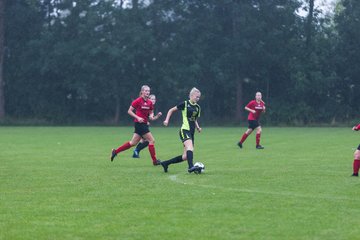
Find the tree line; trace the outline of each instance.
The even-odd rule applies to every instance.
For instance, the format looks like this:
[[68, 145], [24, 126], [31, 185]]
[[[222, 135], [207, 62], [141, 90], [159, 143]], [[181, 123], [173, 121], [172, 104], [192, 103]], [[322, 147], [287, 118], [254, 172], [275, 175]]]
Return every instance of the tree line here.
[[[138, 96], [141, 85], [148, 84], [158, 97], [157, 109], [163, 112], [187, 98], [190, 89], [195, 86], [202, 91], [202, 116], [208, 123], [234, 123], [246, 119], [245, 104], [252, 99], [257, 91], [261, 91], [267, 106], [267, 113], [264, 120], [272, 124], [304, 124], [350, 122], [359, 117], [360, 79], [360, 0], [337, 0], [334, 14], [325, 14], [314, 6], [314, 0], [144, 0], [0, 0], [0, 118], [2, 122], [29, 119], [59, 124], [86, 123], [127, 123], [131, 121], [126, 112], [132, 100]], [[301, 8], [306, 12], [305, 16], [298, 13]]]

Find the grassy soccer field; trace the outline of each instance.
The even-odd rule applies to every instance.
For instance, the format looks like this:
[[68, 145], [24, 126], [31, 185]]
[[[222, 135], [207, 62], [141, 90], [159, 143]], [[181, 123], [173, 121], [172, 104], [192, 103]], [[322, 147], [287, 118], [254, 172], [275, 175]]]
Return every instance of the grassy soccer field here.
[[[163, 173], [161, 166], [153, 167], [147, 149], [141, 152], [141, 159], [131, 159], [132, 149], [120, 154], [112, 163], [109, 159], [110, 149], [128, 141], [134, 129], [121, 127], [0, 127], [0, 239], [201, 239], [358, 239], [360, 235], [360, 179], [351, 177], [354, 150], [360, 142], [360, 135], [347, 128], [264, 128], [262, 140], [265, 150], [255, 150], [255, 136], [251, 134], [241, 150], [235, 145], [246, 128], [204, 128], [202, 133], [196, 135], [195, 161], [204, 162], [207, 171], [202, 175], [187, 174], [187, 163], [171, 165], [167, 174]], [[178, 128], [153, 127], [152, 131], [156, 139], [157, 156], [164, 160], [183, 152], [178, 137]]]

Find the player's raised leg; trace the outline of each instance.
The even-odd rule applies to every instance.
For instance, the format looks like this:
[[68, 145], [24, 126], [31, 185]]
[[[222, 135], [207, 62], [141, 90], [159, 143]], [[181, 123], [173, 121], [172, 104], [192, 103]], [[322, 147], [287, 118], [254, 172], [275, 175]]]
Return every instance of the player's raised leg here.
[[126, 142], [122, 145], [116, 149], [112, 149], [111, 156], [110, 155], [110, 159], [112, 162], [117, 155], [117, 154], [130, 148], [134, 146], [139, 142], [141, 138], [142, 137], [135, 133], [134, 132], [132, 139], [130, 141]]
[[194, 167], [193, 162], [193, 153], [194, 149], [193, 144], [191, 139], [189, 139], [184, 142], [184, 148], [183, 155], [177, 156], [169, 160], [161, 162], [162, 167], [164, 168], [164, 172], [166, 172], [168, 171], [168, 167], [169, 165], [179, 163], [183, 161], [183, 160], [187, 160], [188, 164], [188, 172], [190, 173], [196, 171], [200, 170], [199, 169], [198, 167]]
[[253, 130], [249, 128], [243, 135], [239, 142], [238, 141], [238, 145], [241, 149], [243, 146], [243, 144], [247, 138], [252, 132]]
[[184, 156], [180, 155], [178, 156], [177, 156], [166, 161], [161, 161], [161, 164], [164, 169], [164, 172], [168, 172], [168, 167], [169, 165], [179, 163], [187, 159], [183, 159], [183, 157]]

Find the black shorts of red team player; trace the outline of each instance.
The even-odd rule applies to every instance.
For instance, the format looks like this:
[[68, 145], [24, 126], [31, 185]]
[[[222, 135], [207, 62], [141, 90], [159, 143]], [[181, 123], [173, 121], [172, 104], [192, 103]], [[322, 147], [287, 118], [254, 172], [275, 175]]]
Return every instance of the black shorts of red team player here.
[[360, 150], [360, 143], [357, 149], [358, 150]]
[[137, 135], [142, 136], [149, 132], [150, 132], [149, 127], [147, 123], [143, 123], [135, 122], [135, 128], [134, 133], [139, 134]]
[[253, 130], [260, 126], [260, 124], [258, 120], [248, 120], [248, 125], [249, 123], [248, 128]]

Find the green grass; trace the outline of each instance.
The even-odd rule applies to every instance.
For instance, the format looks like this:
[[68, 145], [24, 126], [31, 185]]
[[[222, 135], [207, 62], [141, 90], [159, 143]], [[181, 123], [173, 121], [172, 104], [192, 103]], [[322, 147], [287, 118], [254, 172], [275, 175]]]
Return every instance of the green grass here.
[[[265, 150], [255, 150], [255, 136], [251, 134], [241, 150], [235, 145], [246, 128], [204, 128], [202, 133], [196, 135], [195, 161], [202, 161], [206, 166], [206, 173], [199, 175], [186, 173], [187, 163], [171, 165], [167, 174], [162, 172], [162, 168], [152, 166], [148, 150], [142, 151], [140, 160], [131, 158], [132, 150], [120, 153], [113, 163], [108, 160], [111, 148], [119, 146], [131, 137], [133, 129], [122, 127], [117, 128], [103, 127], [0, 127], [0, 239], [294, 239], [357, 239], [360, 235], [360, 179], [351, 177], [353, 153], [359, 142], [360, 135], [347, 128], [264, 128], [262, 139]], [[167, 159], [180, 154], [182, 150], [177, 128], [153, 128], [152, 131], [156, 139], [157, 156], [161, 159]]]

